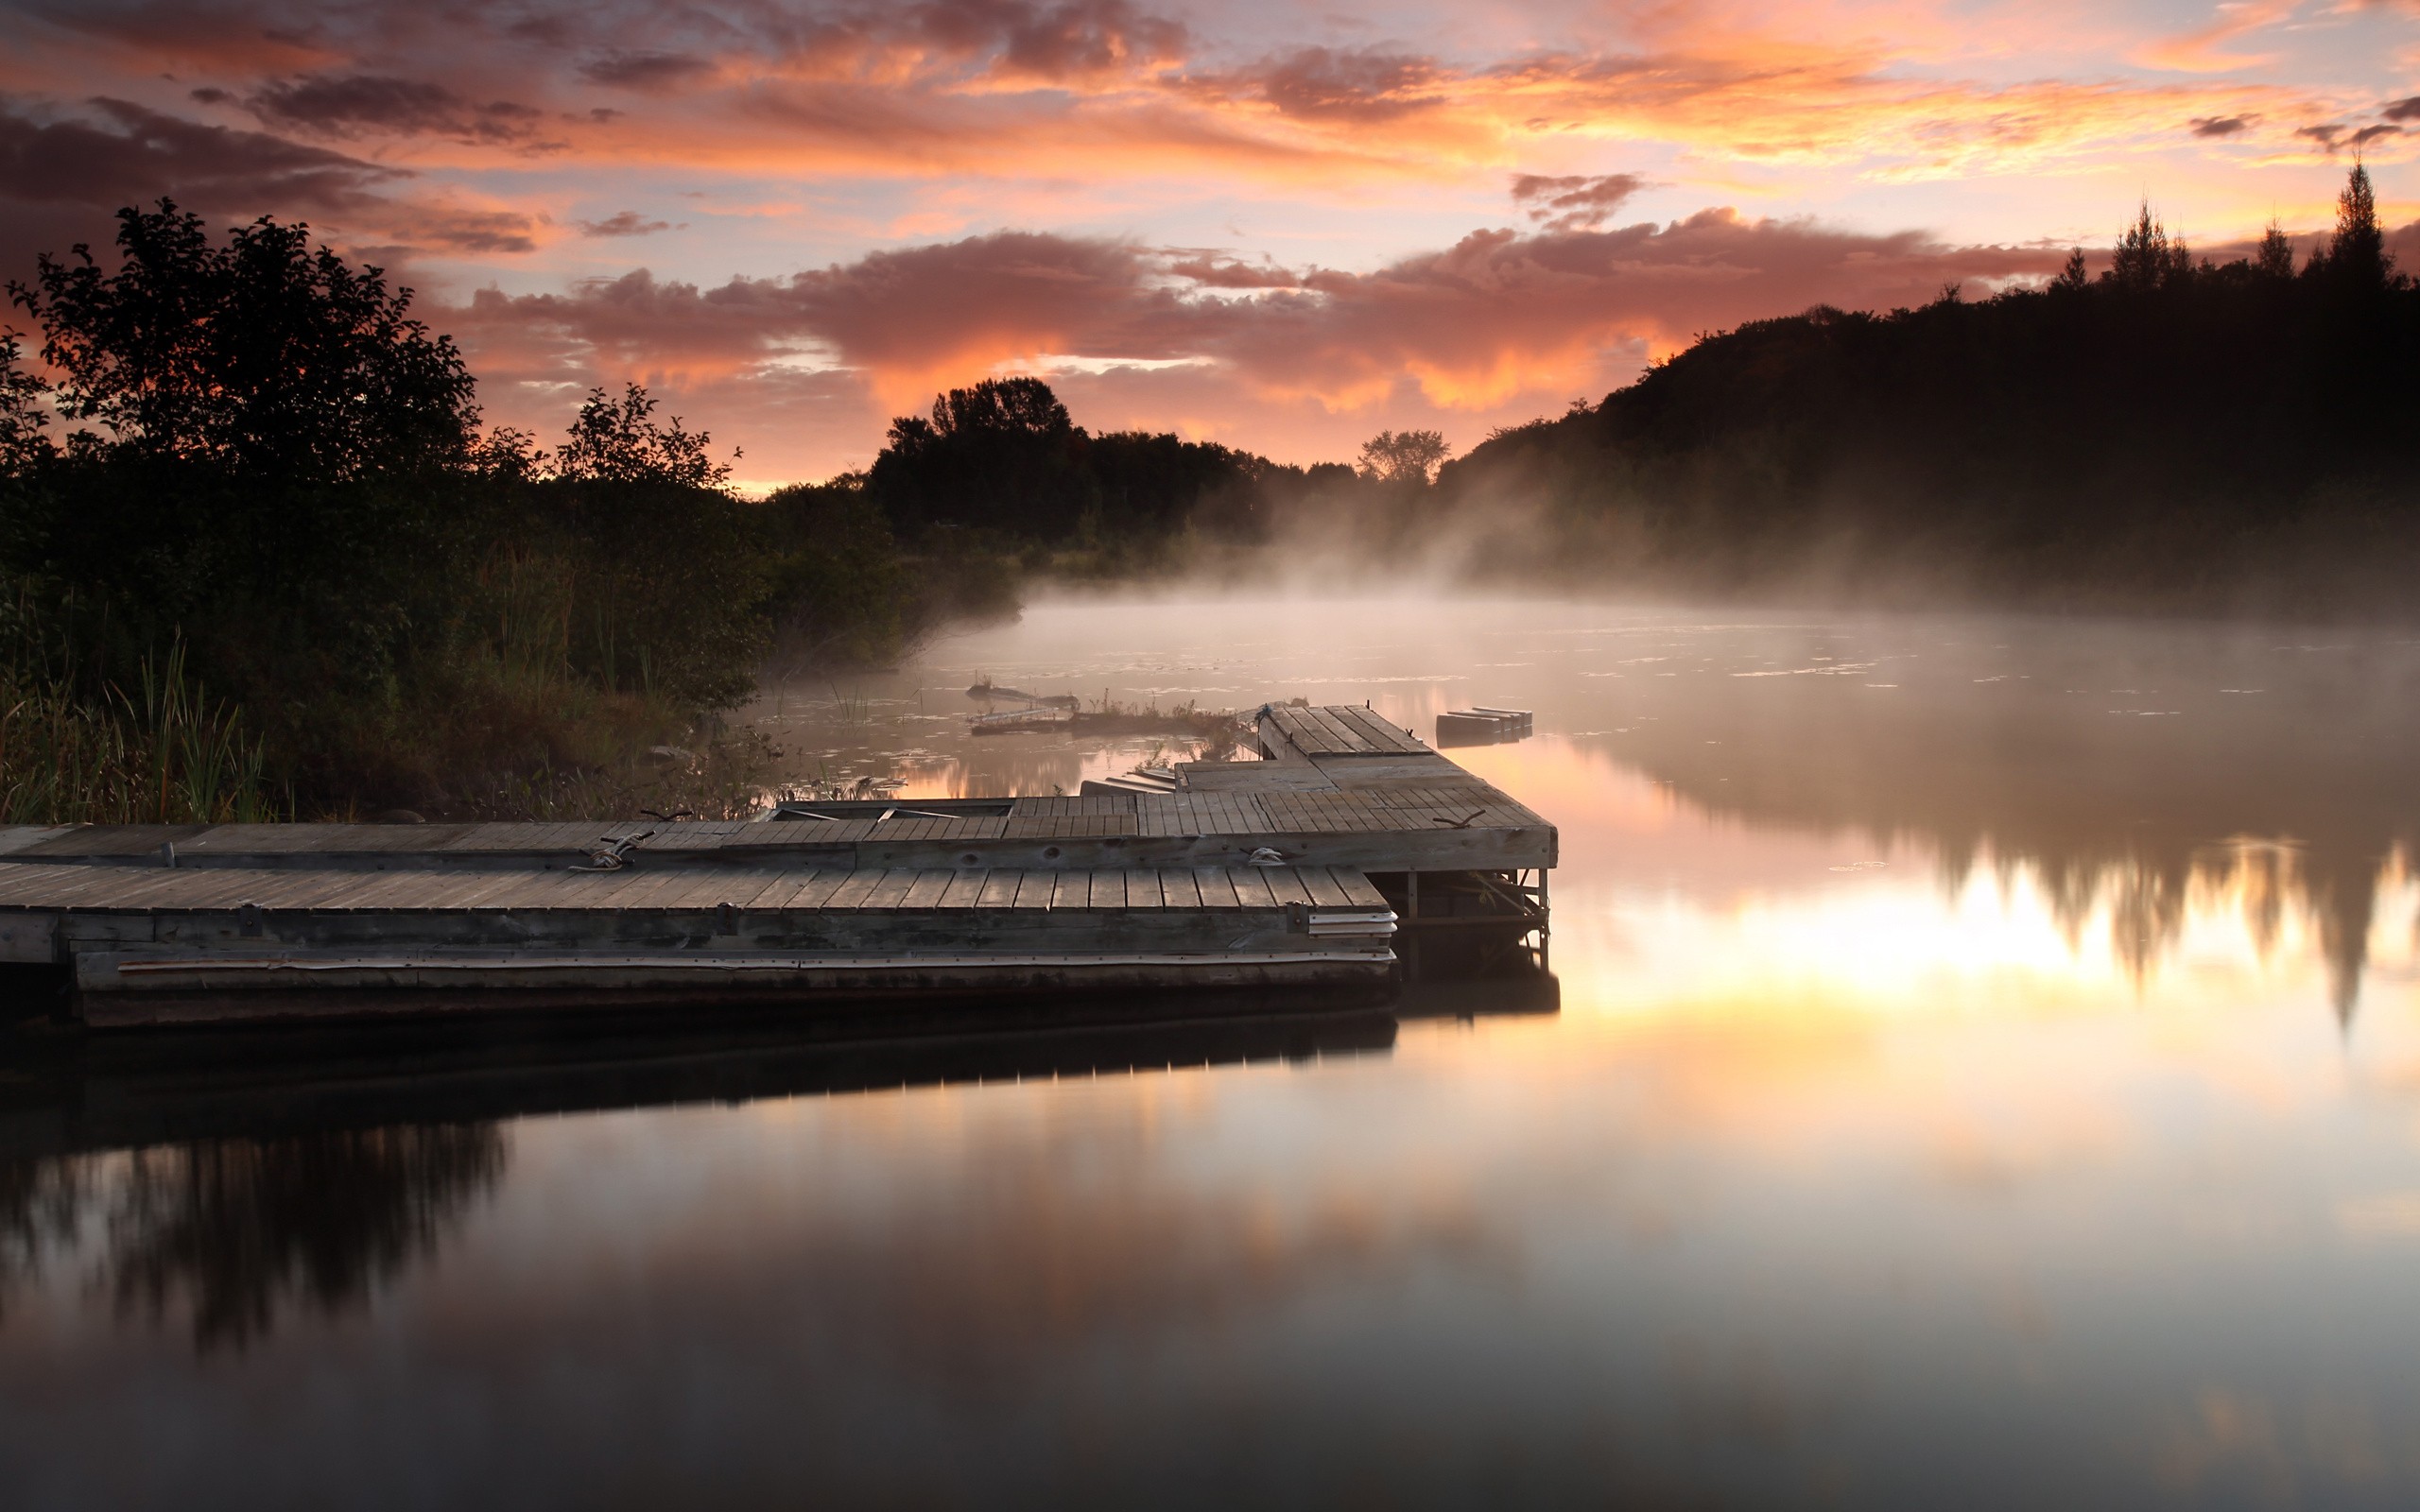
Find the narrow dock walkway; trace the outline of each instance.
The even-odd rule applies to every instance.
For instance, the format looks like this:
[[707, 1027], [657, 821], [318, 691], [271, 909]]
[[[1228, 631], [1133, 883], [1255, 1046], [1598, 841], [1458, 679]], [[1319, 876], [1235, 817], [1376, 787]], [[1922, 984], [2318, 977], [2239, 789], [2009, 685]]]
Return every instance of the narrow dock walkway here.
[[[1372, 993], [1396, 979], [1398, 926], [1478, 928], [1493, 942], [1542, 936], [1555, 831], [1533, 813], [1365, 711], [1270, 707], [1257, 721], [1264, 760], [1182, 766], [1171, 793], [787, 804], [775, 819], [745, 823], [621, 824], [85, 826], [0, 831], [0, 960], [67, 966], [79, 1016], [94, 1026], [734, 998], [902, 999], [1214, 987]], [[597, 849], [624, 841], [621, 868], [591, 870]]]

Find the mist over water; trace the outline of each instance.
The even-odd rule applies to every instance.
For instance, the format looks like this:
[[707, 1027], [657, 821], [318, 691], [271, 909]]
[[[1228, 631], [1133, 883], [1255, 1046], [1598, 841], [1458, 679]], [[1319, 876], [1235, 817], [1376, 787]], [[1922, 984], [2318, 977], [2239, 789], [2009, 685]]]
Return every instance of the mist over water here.
[[0, 1087], [0, 1467], [13, 1504], [400, 1503], [641, 1504], [768, 1499], [957, 1504], [1634, 1502], [1737, 1505], [2405, 1505], [2420, 1491], [2419, 1301], [2420, 642], [2395, 631], [1651, 609], [1408, 596], [1061, 602], [935, 646], [894, 675], [777, 687], [750, 709], [799, 781], [900, 777], [906, 797], [1052, 792], [1183, 747], [968, 732], [973, 683], [1167, 707], [1361, 701], [1426, 737], [1438, 712], [1473, 703], [1534, 709], [1533, 739], [1449, 752], [1561, 827], [1551, 951], [1560, 1011], [1464, 993], [1452, 1013], [1230, 1049], [1162, 1040], [1007, 1052], [988, 1069], [898, 1057], [823, 1067], [781, 1096], [623, 1067], [617, 1094], [541, 1087], [352, 1091], [386, 1129], [340, 1136], [346, 1104], [248, 1101], [233, 1078], [89, 1067]]

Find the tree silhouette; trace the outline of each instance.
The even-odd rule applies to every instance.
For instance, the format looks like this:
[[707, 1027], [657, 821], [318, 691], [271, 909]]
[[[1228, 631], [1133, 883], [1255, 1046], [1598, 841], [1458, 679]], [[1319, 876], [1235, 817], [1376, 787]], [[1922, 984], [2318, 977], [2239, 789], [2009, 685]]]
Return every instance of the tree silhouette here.
[[1361, 446], [1358, 472], [1367, 480], [1391, 484], [1428, 484], [1439, 468], [1451, 454], [1441, 433], [1429, 430], [1398, 431], [1383, 431]]
[[2189, 250], [2181, 238], [2172, 239], [2152, 214], [2146, 198], [2141, 204], [2136, 222], [2122, 232], [2113, 251], [2111, 267], [2102, 275], [2104, 280], [2128, 290], [2146, 291], [2168, 285], [2188, 275], [2192, 267]]
[[2254, 270], [2265, 278], [2279, 280], [2291, 278], [2295, 271], [2293, 251], [2291, 242], [2273, 216], [2265, 231], [2253, 263]]
[[2339, 197], [2336, 225], [2324, 255], [2315, 252], [2309, 270], [2348, 290], [2364, 291], [2386, 287], [2393, 270], [2393, 258], [2385, 251], [2383, 234], [2377, 220], [2373, 184], [2364, 164], [2357, 160]]

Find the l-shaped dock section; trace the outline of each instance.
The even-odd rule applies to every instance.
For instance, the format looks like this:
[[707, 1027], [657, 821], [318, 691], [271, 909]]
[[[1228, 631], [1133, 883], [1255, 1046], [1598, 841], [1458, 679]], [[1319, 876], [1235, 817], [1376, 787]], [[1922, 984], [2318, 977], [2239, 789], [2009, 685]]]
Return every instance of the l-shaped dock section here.
[[783, 804], [773, 818], [745, 823], [83, 826], [0, 829], [0, 961], [63, 968], [75, 1014], [95, 1027], [512, 1009], [583, 1009], [710, 1002], [872, 1003], [1231, 989], [1319, 1005], [1382, 1001], [1409, 971], [1465, 971], [1544, 951], [1555, 830], [1534, 813], [1365, 709], [1267, 706], [1254, 720], [1262, 760], [1177, 766], [1173, 791]]

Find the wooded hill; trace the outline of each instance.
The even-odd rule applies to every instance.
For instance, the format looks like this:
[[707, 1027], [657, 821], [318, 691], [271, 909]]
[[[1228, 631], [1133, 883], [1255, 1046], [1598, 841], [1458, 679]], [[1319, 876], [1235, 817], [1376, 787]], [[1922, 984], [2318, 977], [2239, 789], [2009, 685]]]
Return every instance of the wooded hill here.
[[1860, 602], [1982, 600], [2049, 608], [2311, 612], [2420, 609], [2420, 294], [2385, 253], [2366, 173], [2353, 169], [2333, 236], [2302, 267], [2273, 227], [2256, 256], [2220, 265], [2195, 258], [2145, 210], [2095, 278], [2079, 251], [2050, 286], [1874, 315], [1822, 307], [1705, 337], [1595, 406], [1502, 432], [1443, 469], [1426, 510], [1439, 524], [1479, 516], [1527, 522], [1478, 541], [1470, 558], [1480, 571], [1697, 591], [1803, 593]]

